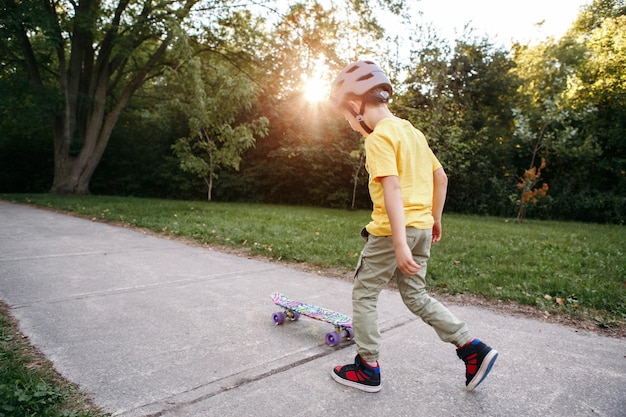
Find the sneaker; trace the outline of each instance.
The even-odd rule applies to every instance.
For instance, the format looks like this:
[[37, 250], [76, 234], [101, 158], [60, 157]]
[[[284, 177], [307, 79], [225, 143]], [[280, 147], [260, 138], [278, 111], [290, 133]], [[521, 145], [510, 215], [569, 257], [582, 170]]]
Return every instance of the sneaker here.
[[381, 390], [380, 366], [371, 367], [357, 355], [355, 359], [355, 363], [343, 366], [336, 366], [331, 374], [334, 380], [341, 384], [355, 388], [363, 391], [375, 393]]
[[497, 358], [498, 352], [477, 339], [475, 339], [464, 347], [457, 349], [457, 356], [464, 361], [466, 365], [466, 390], [470, 391], [477, 387], [485, 378], [489, 373]]

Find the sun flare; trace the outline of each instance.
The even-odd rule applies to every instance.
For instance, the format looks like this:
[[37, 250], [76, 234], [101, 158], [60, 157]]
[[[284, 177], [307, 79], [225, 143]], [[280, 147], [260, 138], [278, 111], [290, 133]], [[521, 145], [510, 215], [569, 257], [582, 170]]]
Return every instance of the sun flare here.
[[305, 100], [312, 102], [318, 102], [327, 99], [329, 91], [329, 87], [328, 83], [318, 78], [312, 78], [306, 81], [305, 80], [303, 91]]

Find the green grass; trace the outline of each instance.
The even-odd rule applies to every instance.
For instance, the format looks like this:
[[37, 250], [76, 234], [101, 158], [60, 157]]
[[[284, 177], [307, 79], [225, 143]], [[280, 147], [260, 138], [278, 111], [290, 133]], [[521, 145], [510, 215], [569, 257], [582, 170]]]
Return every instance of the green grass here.
[[[626, 231], [623, 226], [527, 220], [521, 224], [498, 218], [445, 214], [444, 219], [444, 236], [441, 242], [434, 245], [428, 271], [429, 283], [435, 291], [453, 294], [464, 293], [484, 296], [493, 300], [505, 300], [538, 307], [549, 312], [593, 319], [601, 326], [622, 325], [626, 317]], [[0, 195], [2, 199], [73, 212], [98, 221], [121, 222], [165, 234], [188, 238], [198, 242], [233, 247], [255, 255], [264, 255], [278, 260], [306, 263], [322, 269], [327, 268], [348, 272], [353, 269], [363, 244], [358, 232], [369, 220], [369, 211], [360, 211], [272, 205], [163, 200], [100, 196], [79, 197], [40, 195]]]
[[437, 248], [431, 264], [431, 276], [434, 287], [453, 293], [463, 292], [481, 295], [491, 299], [511, 300], [522, 304], [536, 306], [554, 313], [594, 318], [600, 326], [623, 324], [626, 314], [626, 229], [621, 226], [615, 226], [561, 222], [529, 221], [519, 224], [494, 218], [449, 216], [446, 240]]

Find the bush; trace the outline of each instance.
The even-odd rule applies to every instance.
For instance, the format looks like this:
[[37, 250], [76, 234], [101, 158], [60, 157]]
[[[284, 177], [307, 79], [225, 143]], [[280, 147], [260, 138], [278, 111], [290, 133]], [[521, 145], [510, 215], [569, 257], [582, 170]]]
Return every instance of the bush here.
[[561, 194], [554, 197], [549, 211], [550, 215], [549, 218], [555, 219], [623, 225], [626, 219], [626, 197], [604, 192], [599, 192], [587, 191], [576, 195], [568, 194]]

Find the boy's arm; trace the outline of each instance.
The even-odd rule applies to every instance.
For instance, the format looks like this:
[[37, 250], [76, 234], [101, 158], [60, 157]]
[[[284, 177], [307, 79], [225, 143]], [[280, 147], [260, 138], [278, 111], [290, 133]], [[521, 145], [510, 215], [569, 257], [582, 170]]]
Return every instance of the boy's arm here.
[[413, 275], [419, 271], [420, 267], [414, 260], [410, 249], [406, 240], [406, 225], [404, 211], [404, 207], [399, 180], [397, 176], [388, 176], [380, 178], [383, 189], [385, 207], [390, 221], [392, 232], [392, 237], [395, 250], [397, 266], [403, 274], [408, 276]]
[[434, 222], [432, 234], [432, 241], [436, 242], [440, 241], [442, 234], [442, 228], [441, 221], [446, 198], [447, 192], [448, 178], [443, 168], [438, 168], [433, 174], [433, 181], [434, 185], [433, 196], [432, 214], [434, 218]]

